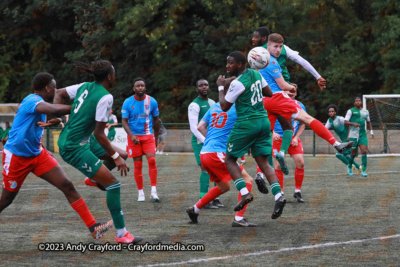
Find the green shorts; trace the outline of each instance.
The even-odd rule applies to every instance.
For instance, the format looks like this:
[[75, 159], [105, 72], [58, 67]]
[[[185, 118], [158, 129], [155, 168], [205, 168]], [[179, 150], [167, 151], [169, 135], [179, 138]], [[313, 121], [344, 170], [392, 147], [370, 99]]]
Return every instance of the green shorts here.
[[115, 130], [113, 131], [109, 131], [109, 132], [107, 136], [108, 140], [113, 141], [115, 139], [116, 131]]
[[366, 134], [362, 134], [358, 137], [360, 138], [349, 138], [349, 141], [353, 141], [354, 142], [351, 148], [351, 150], [353, 150], [357, 149], [358, 146], [363, 145], [368, 147], [368, 140]]
[[198, 165], [201, 165], [200, 154], [200, 152], [203, 146], [203, 143], [198, 144], [197, 141], [197, 139], [193, 140], [192, 138], [191, 142], [195, 157]]
[[234, 157], [241, 158], [250, 148], [253, 157], [270, 155], [272, 152], [272, 142], [270, 122], [266, 116], [261, 118], [251, 119], [244, 121], [236, 122], [230, 133], [228, 141], [227, 146], [226, 154]]
[[72, 149], [64, 149], [63, 145], [59, 146], [60, 155], [64, 161], [71, 165], [83, 173], [86, 177], [92, 178], [97, 172], [100, 168], [102, 164], [101, 160], [99, 158], [104, 156], [106, 152], [101, 146], [98, 142], [96, 138], [92, 135], [90, 139], [90, 143], [84, 145], [78, 148]]

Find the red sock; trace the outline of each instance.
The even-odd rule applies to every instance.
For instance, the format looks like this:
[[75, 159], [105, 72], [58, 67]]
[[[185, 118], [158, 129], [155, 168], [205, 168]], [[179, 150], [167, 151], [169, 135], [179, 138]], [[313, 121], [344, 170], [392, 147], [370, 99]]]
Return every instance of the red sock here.
[[149, 158], [148, 157], [149, 173], [151, 185], [152, 186], [156, 186], [157, 184], [157, 171], [156, 160], [154, 156]]
[[295, 189], [297, 190], [301, 190], [302, 182], [303, 184], [304, 174], [304, 169], [295, 168]]
[[279, 169], [280, 170], [275, 169], [275, 171], [277, 178], [278, 178], [281, 189], [283, 192], [283, 172]]
[[134, 176], [137, 186], [138, 190], [142, 190], [143, 188], [143, 175], [142, 170], [143, 162], [141, 161], [134, 161]]
[[224, 193], [216, 186], [215, 186], [206, 193], [196, 204], [197, 208], [201, 209], [206, 205], [216, 198], [218, 196]]
[[88, 228], [89, 228], [95, 224], [96, 222], [96, 221], [89, 210], [83, 198], [81, 198], [76, 201], [70, 204], [73, 209], [77, 212]]
[[319, 136], [324, 139], [332, 145], [336, 142], [336, 140], [330, 131], [319, 121], [315, 119], [309, 125], [315, 133]]
[[259, 167], [257, 163], [257, 173], [260, 172], [262, 173], [262, 171]]
[[244, 161], [245, 160], [245, 156], [244, 155], [241, 159], [241, 161]]
[[[244, 214], [247, 207], [247, 205], [245, 205], [245, 207], [241, 210], [237, 212], [236, 211], [236, 216], [243, 217], [244, 217]], [[247, 188], [249, 192], [251, 192], [252, 186], [252, 184], [246, 183], [246, 188]], [[239, 202], [242, 196], [240, 192], [239, 190], [238, 201]]]

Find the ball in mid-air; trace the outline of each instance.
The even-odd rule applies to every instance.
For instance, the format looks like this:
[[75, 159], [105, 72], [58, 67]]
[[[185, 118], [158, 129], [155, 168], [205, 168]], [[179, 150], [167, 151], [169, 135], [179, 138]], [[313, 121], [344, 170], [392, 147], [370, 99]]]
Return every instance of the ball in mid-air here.
[[268, 51], [268, 50], [263, 47], [254, 47], [248, 54], [248, 55], [247, 59], [251, 69], [262, 69], [268, 66], [270, 59], [270, 55]]

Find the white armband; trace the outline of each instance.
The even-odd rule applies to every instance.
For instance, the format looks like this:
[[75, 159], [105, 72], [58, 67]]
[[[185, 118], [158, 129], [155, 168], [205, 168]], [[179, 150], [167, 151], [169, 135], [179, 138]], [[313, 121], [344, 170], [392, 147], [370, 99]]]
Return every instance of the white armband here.
[[370, 130], [370, 134], [373, 135], [374, 135], [373, 130]]
[[115, 161], [119, 156], [120, 156], [118, 152], [114, 152], [116, 153], [111, 156]]
[[220, 91], [224, 90], [224, 86], [218, 86], [218, 90]]

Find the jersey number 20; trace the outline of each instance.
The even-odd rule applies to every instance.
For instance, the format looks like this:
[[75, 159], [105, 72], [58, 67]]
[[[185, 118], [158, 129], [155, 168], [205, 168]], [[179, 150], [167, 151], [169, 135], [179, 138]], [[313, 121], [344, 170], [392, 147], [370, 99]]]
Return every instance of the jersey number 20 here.
[[261, 90], [262, 90], [261, 86], [261, 82], [258, 80], [253, 84], [251, 86], [251, 90], [253, 93], [251, 98], [251, 102], [253, 106], [259, 102], [262, 102], [262, 95]]

